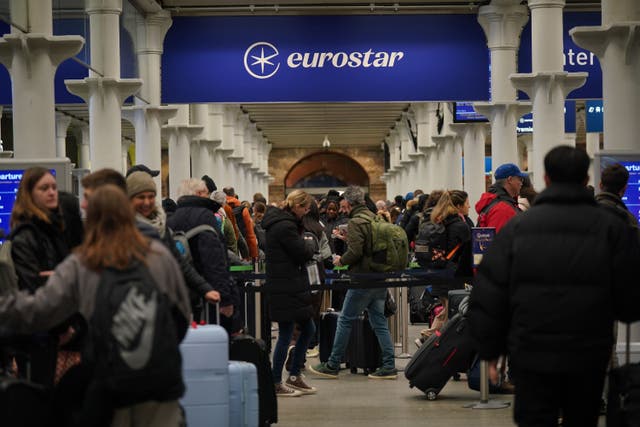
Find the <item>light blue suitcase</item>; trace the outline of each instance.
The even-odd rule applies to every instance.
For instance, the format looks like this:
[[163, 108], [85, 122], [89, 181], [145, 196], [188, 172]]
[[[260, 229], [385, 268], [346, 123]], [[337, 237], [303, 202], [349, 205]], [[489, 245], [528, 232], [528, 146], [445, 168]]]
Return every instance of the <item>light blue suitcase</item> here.
[[229, 348], [227, 332], [222, 327], [215, 325], [205, 325], [189, 329], [180, 347], [183, 360], [183, 376], [186, 387], [186, 392], [180, 402], [184, 408], [189, 427], [229, 427], [229, 379], [228, 356]]
[[255, 365], [251, 363], [239, 361], [229, 361], [229, 367], [230, 395], [230, 421], [229, 425], [232, 427], [258, 427], [259, 419], [259, 399], [258, 388], [257, 369]]

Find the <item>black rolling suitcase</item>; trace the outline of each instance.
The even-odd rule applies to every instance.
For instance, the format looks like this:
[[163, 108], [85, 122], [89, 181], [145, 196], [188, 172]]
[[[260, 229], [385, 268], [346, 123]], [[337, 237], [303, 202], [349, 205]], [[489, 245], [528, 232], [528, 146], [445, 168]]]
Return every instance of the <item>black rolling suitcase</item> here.
[[328, 311], [320, 314], [319, 334], [319, 358], [321, 362], [326, 363], [331, 353], [336, 331], [338, 318], [340, 313], [333, 311]]
[[241, 335], [232, 338], [230, 342], [229, 360], [245, 361], [253, 364], [257, 367], [258, 375], [259, 413], [259, 426], [262, 427], [278, 422], [278, 415], [277, 400], [269, 355], [263, 342], [247, 335]]
[[459, 314], [448, 321], [440, 331], [430, 336], [427, 340], [414, 355], [405, 369], [405, 376], [408, 380], [411, 388], [416, 387], [427, 394], [427, 400], [435, 400], [438, 394], [454, 374], [458, 372], [466, 372], [470, 366], [475, 353], [473, 343], [468, 331], [466, 318]]
[[606, 423], [607, 427], [636, 427], [640, 426], [640, 363], [631, 363], [630, 358], [630, 341], [631, 337], [630, 328], [630, 324], [626, 324], [626, 341], [625, 364], [611, 370], [609, 374], [609, 388], [607, 406]]
[[[466, 297], [470, 296], [471, 291], [466, 289], [457, 289], [448, 291], [448, 318], [450, 319], [454, 317], [459, 311], [460, 305]], [[466, 311], [466, 307], [462, 310], [464, 314]]]
[[366, 375], [374, 371], [381, 366], [381, 349], [375, 333], [371, 327], [366, 312], [353, 321], [349, 342], [346, 353], [346, 361], [350, 369], [351, 373], [356, 373], [358, 369], [362, 369]]

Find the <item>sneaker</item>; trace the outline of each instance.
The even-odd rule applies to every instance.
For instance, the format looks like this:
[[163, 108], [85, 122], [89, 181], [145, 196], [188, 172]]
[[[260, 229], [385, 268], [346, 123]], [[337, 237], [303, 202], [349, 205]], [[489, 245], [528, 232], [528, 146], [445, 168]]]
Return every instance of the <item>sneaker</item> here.
[[294, 357], [295, 346], [294, 345], [290, 345], [287, 351], [287, 355], [285, 361], [285, 370], [289, 372], [291, 371], [291, 365], [293, 361]]
[[338, 378], [339, 370], [331, 368], [327, 363], [321, 363], [314, 366], [310, 366], [309, 369], [311, 372], [319, 376], [327, 378], [336, 379]]
[[298, 397], [302, 395], [302, 392], [290, 388], [286, 386], [281, 383], [277, 384], [275, 384], [275, 392], [277, 397]]
[[319, 350], [317, 346], [313, 348], [308, 350], [306, 354], [306, 357], [309, 358], [314, 358], [319, 356]]
[[386, 368], [380, 367], [382, 368], [379, 368], [374, 372], [368, 375], [368, 378], [375, 379], [384, 379], [393, 380], [397, 379], [397, 369], [395, 368]]
[[299, 391], [303, 394], [315, 394], [318, 390], [314, 387], [310, 386], [306, 384], [301, 376], [289, 376], [285, 383], [287, 387], [291, 388], [291, 389]]

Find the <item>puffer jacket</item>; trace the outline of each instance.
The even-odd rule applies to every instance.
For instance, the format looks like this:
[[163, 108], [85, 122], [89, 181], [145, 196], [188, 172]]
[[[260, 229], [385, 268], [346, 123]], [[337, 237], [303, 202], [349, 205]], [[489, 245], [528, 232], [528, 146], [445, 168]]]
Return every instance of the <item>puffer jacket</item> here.
[[313, 252], [303, 241], [301, 224], [294, 215], [286, 211], [269, 206], [261, 223], [267, 232], [266, 263], [266, 281], [265, 285], [270, 291], [270, 309], [271, 319], [275, 321], [286, 321], [305, 320], [313, 317], [312, 299], [304, 265], [313, 258]]
[[18, 285], [20, 290], [27, 290], [32, 293], [46, 282], [47, 277], [38, 275], [43, 271], [52, 271], [70, 252], [63, 230], [61, 217], [56, 213], [52, 212], [49, 216], [51, 223], [47, 223], [37, 218], [22, 222], [12, 230], [9, 237], [12, 242], [11, 254], [18, 278]]
[[167, 221], [168, 226], [175, 231], [186, 231], [203, 224], [209, 225], [219, 230], [216, 235], [209, 232], [201, 233], [193, 237], [189, 242], [194, 266], [197, 271], [221, 296], [221, 306], [233, 305], [238, 307], [240, 303], [239, 294], [233, 283], [229, 272], [226, 247], [216, 221], [214, 214], [221, 206], [213, 200], [197, 196], [183, 196], [177, 202], [177, 208], [175, 212]]
[[532, 372], [555, 373], [574, 373], [586, 371], [595, 366], [605, 367], [612, 351], [614, 318], [627, 321], [640, 319], [637, 303], [640, 299], [640, 288], [637, 284], [637, 262], [640, 257], [640, 248], [636, 236], [628, 231], [627, 225], [598, 206], [589, 191], [579, 185], [553, 184], [539, 195], [531, 209], [513, 218], [494, 239], [479, 267], [468, 313], [470, 329], [478, 347], [480, 358], [489, 360], [508, 352], [515, 366]]

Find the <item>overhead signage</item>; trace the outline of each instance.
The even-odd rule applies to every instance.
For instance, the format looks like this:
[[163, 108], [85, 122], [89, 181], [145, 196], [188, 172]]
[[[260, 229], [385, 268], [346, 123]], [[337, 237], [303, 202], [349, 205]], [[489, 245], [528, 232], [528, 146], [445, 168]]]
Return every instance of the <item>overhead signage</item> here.
[[[565, 133], [576, 133], [576, 110], [575, 112], [576, 104], [574, 100], [566, 100], [564, 108], [564, 115]], [[533, 133], [533, 113], [527, 113], [519, 118], [516, 124], [517, 133]]]
[[[575, 99], [602, 98], [602, 71], [597, 57], [591, 52], [575, 44], [569, 34], [570, 29], [579, 26], [601, 26], [601, 14], [597, 12], [564, 12], [563, 17], [563, 41], [564, 71], [571, 72], [587, 72], [589, 75], [586, 82], [583, 86], [572, 91], [568, 94], [567, 99]], [[522, 33], [520, 47], [518, 55], [518, 73], [532, 73], [531, 21], [529, 20]], [[519, 92], [519, 99], [526, 99], [529, 97], [523, 92]]]
[[194, 102], [319, 102], [384, 101], [489, 100], [489, 55], [484, 34], [475, 15], [461, 15], [336, 16], [175, 17], [165, 40], [162, 68], [162, 101], [169, 103]]
[[586, 132], [590, 132], [599, 133], [603, 132], [603, 117], [604, 113], [603, 102], [602, 100], [588, 100], [585, 102], [586, 128]]

